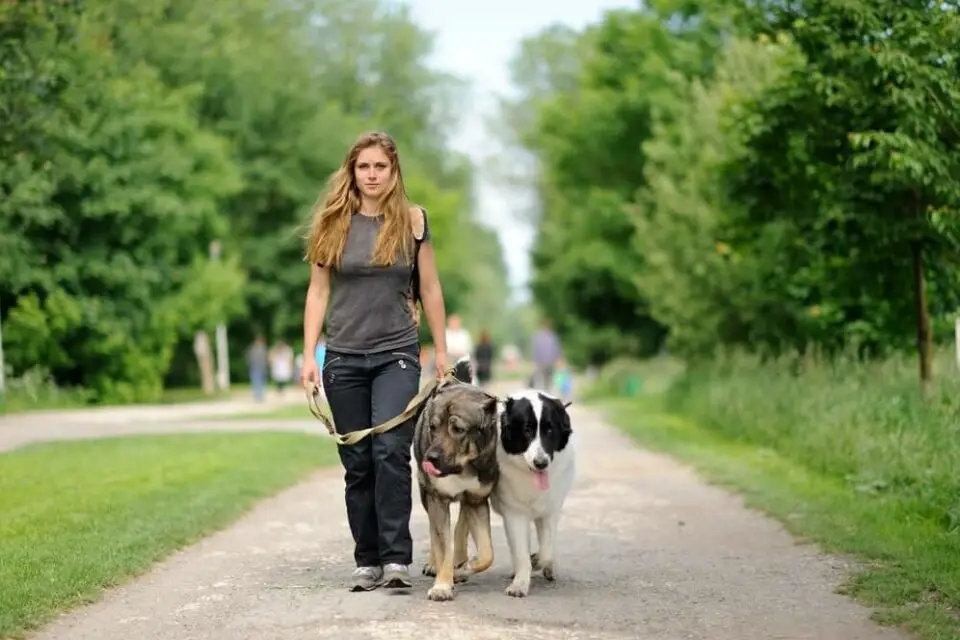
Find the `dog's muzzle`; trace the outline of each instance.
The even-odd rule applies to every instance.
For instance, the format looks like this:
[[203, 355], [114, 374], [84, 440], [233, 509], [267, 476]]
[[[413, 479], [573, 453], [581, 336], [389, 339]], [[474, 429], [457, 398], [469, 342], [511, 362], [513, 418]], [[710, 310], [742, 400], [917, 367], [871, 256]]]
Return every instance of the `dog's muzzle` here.
[[536, 456], [533, 461], [533, 466], [535, 470], [541, 471], [547, 468], [550, 462], [548, 456], [544, 453]]
[[421, 467], [424, 472], [429, 476], [437, 478], [460, 473], [460, 469], [456, 466], [448, 465], [440, 452], [434, 451], [428, 451], [425, 455]]

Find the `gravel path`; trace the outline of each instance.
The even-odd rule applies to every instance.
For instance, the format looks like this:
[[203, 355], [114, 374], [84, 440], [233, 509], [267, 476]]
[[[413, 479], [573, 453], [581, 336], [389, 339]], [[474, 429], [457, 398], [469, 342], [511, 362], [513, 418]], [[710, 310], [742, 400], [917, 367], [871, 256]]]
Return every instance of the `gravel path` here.
[[[905, 634], [871, 623], [866, 609], [833, 592], [847, 569], [843, 563], [796, 543], [777, 523], [744, 507], [739, 499], [706, 484], [672, 459], [640, 450], [588, 408], [571, 408], [579, 440], [579, 476], [561, 522], [555, 583], [547, 583], [535, 575], [529, 598], [519, 600], [503, 595], [511, 570], [499, 517], [494, 516], [495, 567], [460, 587], [453, 603], [432, 603], [424, 597], [430, 581], [418, 575], [412, 592], [348, 593], [351, 545], [344, 513], [340, 470], [320, 471], [303, 483], [265, 501], [231, 527], [171, 556], [144, 576], [106, 594], [99, 602], [63, 615], [32, 637], [40, 640], [289, 640], [305, 638], [411, 640], [415, 638], [462, 640], [525, 639], [768, 640], [781, 639], [864, 640], [906, 638]], [[417, 570], [427, 553], [426, 518], [416, 499], [413, 522]], [[183, 422], [179, 428], [232, 427], [230, 423]], [[316, 428], [316, 423], [286, 423], [286, 428]], [[262, 429], [279, 425], [258, 423]]]

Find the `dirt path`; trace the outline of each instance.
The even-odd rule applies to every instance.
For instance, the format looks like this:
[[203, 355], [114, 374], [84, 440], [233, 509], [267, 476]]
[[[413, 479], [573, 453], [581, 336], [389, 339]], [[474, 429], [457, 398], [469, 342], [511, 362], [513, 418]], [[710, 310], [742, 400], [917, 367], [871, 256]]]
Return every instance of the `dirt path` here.
[[304, 397], [299, 390], [294, 390], [281, 397], [271, 393], [265, 402], [254, 402], [250, 394], [241, 394], [229, 400], [196, 402], [177, 404], [118, 406], [75, 410], [29, 412], [0, 417], [0, 453], [35, 442], [195, 430], [221, 430], [282, 429], [315, 430], [320, 425], [314, 420], [292, 425], [287, 421], [259, 421], [247, 422], [222, 420], [234, 415], [266, 413], [294, 404], [304, 404]]
[[42, 424], [57, 425], [112, 424], [134, 425], [145, 422], [175, 421], [203, 417], [226, 416], [242, 413], [258, 413], [274, 411], [282, 407], [305, 402], [303, 393], [298, 389], [288, 389], [282, 397], [271, 391], [263, 402], [255, 402], [250, 393], [236, 393], [234, 397], [222, 400], [212, 400], [165, 404], [120, 405], [63, 410], [33, 411], [0, 416], [0, 429], [22, 427], [31, 427]]
[[[758, 639], [878, 640], [907, 637], [869, 622], [867, 610], [832, 592], [842, 577], [843, 564], [795, 543], [776, 523], [744, 508], [738, 499], [704, 484], [673, 460], [639, 450], [587, 409], [574, 406], [574, 424], [579, 433], [580, 474], [561, 523], [557, 583], [547, 583], [535, 576], [530, 596], [522, 601], [503, 595], [510, 571], [502, 527], [495, 517], [496, 562], [493, 568], [460, 588], [454, 603], [431, 603], [424, 596], [430, 581], [417, 575], [412, 593], [348, 593], [344, 587], [350, 571], [351, 544], [345, 518], [340, 470], [327, 471], [263, 503], [231, 527], [171, 557], [142, 578], [106, 594], [100, 602], [61, 617], [33, 637], [39, 640], [277, 640], [314, 638], [403, 640], [416, 638], [513, 639], [552, 638], [676, 640], [737, 640]], [[423, 511], [415, 500], [414, 527], [417, 569], [425, 556], [427, 535]]]

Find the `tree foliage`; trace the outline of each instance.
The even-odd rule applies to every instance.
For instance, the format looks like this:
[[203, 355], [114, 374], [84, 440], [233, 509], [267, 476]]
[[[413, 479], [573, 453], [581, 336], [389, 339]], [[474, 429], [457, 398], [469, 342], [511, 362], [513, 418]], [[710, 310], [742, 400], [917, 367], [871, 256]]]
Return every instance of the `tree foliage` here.
[[[380, 1], [308, 0], [280, 3], [269, 0], [193, 2], [186, 0], [88, 0], [84, 2], [0, 3], [0, 300], [7, 364], [16, 374], [37, 366], [48, 369], [59, 384], [89, 387], [95, 400], [154, 400], [164, 385], [188, 382], [196, 377], [191, 347], [194, 332], [229, 323], [235, 373], [243, 374], [243, 350], [256, 331], [294, 341], [301, 335], [302, 305], [308, 271], [303, 261], [302, 237], [311, 206], [357, 134], [366, 129], [386, 129], [398, 139], [411, 198], [428, 209], [450, 309], [467, 308], [481, 295], [494, 309], [504, 306], [487, 292], [507, 289], [504, 271], [462, 260], [467, 248], [487, 231], [472, 218], [471, 166], [447, 149], [460, 82], [428, 67], [431, 39], [405, 12]], [[484, 255], [501, 265], [498, 245], [484, 241]], [[215, 239], [224, 247], [220, 260], [211, 260], [207, 251]]]
[[602, 340], [624, 354], [643, 355], [664, 335], [669, 348], [689, 357], [709, 357], [720, 349], [742, 348], [768, 355], [830, 353], [856, 348], [862, 357], [919, 344], [924, 378], [929, 375], [929, 342], [953, 321], [960, 289], [956, 273], [960, 114], [955, 107], [960, 85], [954, 44], [960, 24], [956, 3], [751, 2], [732, 0], [722, 3], [658, 2], [643, 10], [611, 13], [579, 35], [577, 88], [558, 87], [545, 99], [541, 82], [528, 90], [535, 112], [521, 141], [537, 158], [542, 182], [535, 292], [542, 308], [563, 318], [560, 325], [575, 346]]

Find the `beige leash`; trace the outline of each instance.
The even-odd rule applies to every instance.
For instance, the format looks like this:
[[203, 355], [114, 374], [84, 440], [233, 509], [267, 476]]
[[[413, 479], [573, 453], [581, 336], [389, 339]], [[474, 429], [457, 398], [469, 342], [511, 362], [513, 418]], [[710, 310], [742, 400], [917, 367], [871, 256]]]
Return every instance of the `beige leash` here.
[[[345, 434], [338, 433], [331, 418], [326, 415], [321, 408], [320, 400], [321, 392], [320, 382], [316, 383], [307, 393], [307, 403], [312, 414], [324, 424], [330, 436], [340, 445], [353, 445], [369, 435], [377, 435], [390, 430], [402, 424], [415, 415], [417, 411], [426, 401], [441, 381], [435, 377], [430, 382], [426, 384], [410, 402], [402, 413], [383, 423], [370, 428], [349, 432]], [[443, 378], [453, 377], [454, 368], [449, 368]]]

